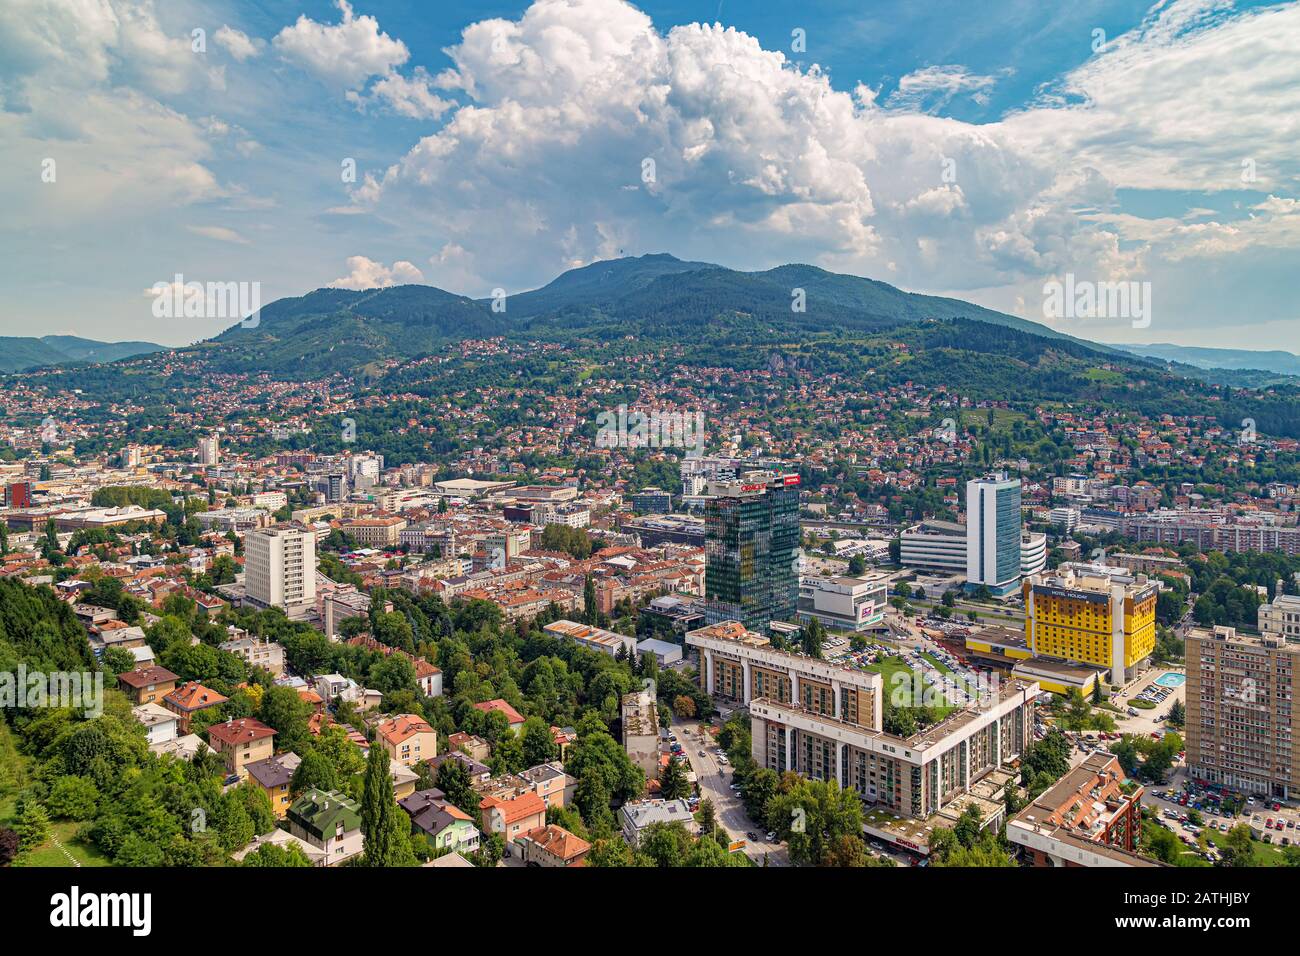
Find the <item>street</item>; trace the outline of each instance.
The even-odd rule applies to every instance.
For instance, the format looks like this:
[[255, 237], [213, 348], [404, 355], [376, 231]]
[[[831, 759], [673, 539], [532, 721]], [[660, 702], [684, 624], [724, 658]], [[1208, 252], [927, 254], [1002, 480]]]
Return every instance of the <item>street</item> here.
[[[718, 823], [733, 840], [745, 840], [747, 855], [757, 863], [762, 864], [766, 853], [768, 866], [788, 866], [788, 854], [783, 844], [765, 841], [765, 825], [750, 820], [737, 793], [730, 789], [732, 768], [719, 764], [713, 750], [716, 744], [711, 736], [704, 732], [698, 720], [675, 720], [671, 728], [677, 735], [692, 769], [696, 773], [702, 799], [707, 798], [713, 803]], [[758, 837], [757, 841], [747, 838], [750, 831]]]

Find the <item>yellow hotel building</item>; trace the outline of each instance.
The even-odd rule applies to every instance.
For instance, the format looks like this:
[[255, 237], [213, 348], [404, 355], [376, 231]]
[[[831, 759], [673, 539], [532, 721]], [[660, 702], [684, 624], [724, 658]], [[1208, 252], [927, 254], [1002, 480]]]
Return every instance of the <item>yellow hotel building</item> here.
[[1112, 684], [1122, 684], [1131, 677], [1135, 667], [1150, 656], [1155, 647], [1155, 614], [1158, 586], [1143, 574], [1135, 575], [1125, 569], [1099, 565], [1067, 564], [1055, 571], [1028, 576], [1022, 583], [1025, 609], [1025, 640], [1031, 655], [1083, 663], [1110, 670]]

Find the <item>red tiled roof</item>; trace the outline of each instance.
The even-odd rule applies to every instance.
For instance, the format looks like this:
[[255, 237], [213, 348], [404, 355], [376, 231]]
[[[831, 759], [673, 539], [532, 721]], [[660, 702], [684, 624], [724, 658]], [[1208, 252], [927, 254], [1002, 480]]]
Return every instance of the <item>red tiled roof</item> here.
[[208, 730], [209, 738], [230, 745], [254, 741], [275, 735], [276, 731], [270, 727], [253, 718], [242, 718], [212, 725]]
[[484, 712], [500, 711], [506, 715], [510, 724], [522, 723], [525, 718], [505, 700], [501, 698], [474, 704], [474, 708]]

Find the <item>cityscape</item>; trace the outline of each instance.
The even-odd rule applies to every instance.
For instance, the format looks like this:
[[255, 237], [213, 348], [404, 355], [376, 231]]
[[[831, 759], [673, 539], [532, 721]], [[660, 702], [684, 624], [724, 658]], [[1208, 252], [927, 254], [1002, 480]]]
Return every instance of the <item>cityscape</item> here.
[[[384, 894], [299, 870], [475, 869], [553, 887], [596, 870], [739, 869], [719, 878], [816, 881], [852, 868], [845, 898], [988, 914], [942, 871], [977, 871], [1043, 910], [1025, 926], [1215, 931], [1259, 928], [1288, 888], [1266, 876], [1300, 865], [1300, 718], [1292, 704], [1300, 647], [1300, 358], [1294, 349], [1300, 3], [1099, 2], [1065, 13], [998, 3], [997, 32], [952, 33], [960, 5], [812, 4], [810, 10], [568, 0], [412, 12], [406, 4], [20, 0], [0, 21], [0, 155], [33, 176], [1, 230], [12, 297], [0, 336], [0, 894], [33, 893], [30, 919], [50, 926], [186, 933], [190, 896], [164, 868], [247, 880], [267, 911], [244, 925], [275, 926], [298, 896]], [[1086, 879], [1076, 910], [1049, 907]]]

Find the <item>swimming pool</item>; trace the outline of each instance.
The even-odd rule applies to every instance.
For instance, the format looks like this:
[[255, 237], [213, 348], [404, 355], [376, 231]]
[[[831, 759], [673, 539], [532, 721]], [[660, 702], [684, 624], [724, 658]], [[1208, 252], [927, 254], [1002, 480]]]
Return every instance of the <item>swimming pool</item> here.
[[1181, 686], [1185, 681], [1185, 675], [1176, 673], [1165, 673], [1155, 680], [1155, 683], [1164, 687], [1175, 688]]

